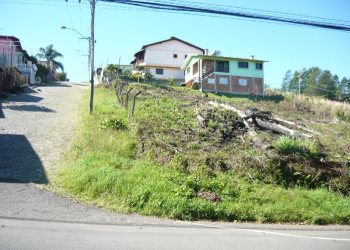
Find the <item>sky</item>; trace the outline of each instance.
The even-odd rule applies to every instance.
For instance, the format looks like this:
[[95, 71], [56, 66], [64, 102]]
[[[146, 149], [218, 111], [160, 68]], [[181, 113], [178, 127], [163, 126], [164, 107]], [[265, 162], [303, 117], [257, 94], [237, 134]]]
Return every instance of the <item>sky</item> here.
[[[167, 39], [174, 36], [210, 51], [218, 50], [225, 56], [247, 58], [254, 54], [256, 59], [269, 61], [264, 65], [265, 83], [275, 88], [279, 88], [286, 71], [290, 70], [294, 71], [315, 66], [329, 70], [340, 77], [350, 77], [350, 32], [332, 30], [285, 24], [234, 18], [192, 15], [170, 12], [162, 12], [153, 10], [130, 7], [123, 5], [98, 1], [96, 6], [95, 35], [96, 42], [95, 53], [95, 67], [104, 67], [108, 63], [115, 63], [128, 64], [133, 60], [133, 56], [143, 45]], [[63, 26], [75, 29], [86, 37], [90, 36], [90, 9], [88, 0], [81, 0], [80, 4], [75, 0], [0, 0], [0, 35], [15, 36], [20, 39], [23, 48], [31, 55], [37, 55], [39, 48], [53, 44], [55, 49], [65, 56], [59, 59], [64, 65], [67, 76], [71, 81], [88, 81], [88, 41], [80, 38], [75, 31], [59, 28]], [[346, 0], [234, 0], [211, 1], [207, 0], [183, 1], [183, 3], [195, 3], [210, 4], [214, 7], [244, 12], [274, 15], [282, 15], [274, 12], [279, 12], [295, 14], [289, 17], [350, 25], [350, 1]], [[181, 0], [173, 1], [167, 1], [181, 4]]]

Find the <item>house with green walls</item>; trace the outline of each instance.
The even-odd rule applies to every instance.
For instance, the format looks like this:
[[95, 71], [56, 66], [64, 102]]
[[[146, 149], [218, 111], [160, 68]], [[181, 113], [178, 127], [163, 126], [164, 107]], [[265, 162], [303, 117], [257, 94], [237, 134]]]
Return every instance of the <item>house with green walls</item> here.
[[180, 68], [185, 71], [185, 82], [186, 86], [191, 87], [195, 83], [199, 84], [202, 91], [211, 92], [220, 92], [237, 94], [256, 95], [264, 95], [264, 63], [268, 61], [254, 59], [254, 57], [248, 58], [240, 58], [211, 55], [203, 55], [189, 54]]

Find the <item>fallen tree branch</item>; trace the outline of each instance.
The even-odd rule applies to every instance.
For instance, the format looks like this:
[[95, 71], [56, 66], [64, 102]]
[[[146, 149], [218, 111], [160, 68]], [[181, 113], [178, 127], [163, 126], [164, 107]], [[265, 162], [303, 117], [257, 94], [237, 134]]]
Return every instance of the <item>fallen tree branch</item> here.
[[289, 135], [295, 138], [298, 138], [309, 139], [313, 136], [306, 134], [302, 133], [288, 128], [281, 125], [261, 120], [261, 119], [255, 117], [253, 119], [259, 127], [265, 128], [270, 130], [278, 132], [284, 134]]
[[287, 125], [294, 126], [299, 129], [303, 130], [309, 133], [315, 134], [316, 135], [320, 135], [320, 133], [316, 131], [305, 127], [297, 124], [293, 122], [284, 120], [278, 117], [275, 117], [274, 115], [273, 119], [279, 122]]

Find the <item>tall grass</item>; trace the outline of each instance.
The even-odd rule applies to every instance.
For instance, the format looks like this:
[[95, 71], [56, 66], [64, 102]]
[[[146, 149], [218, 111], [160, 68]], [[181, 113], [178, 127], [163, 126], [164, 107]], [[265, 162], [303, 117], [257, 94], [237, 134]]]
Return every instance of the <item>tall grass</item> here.
[[289, 100], [295, 99], [296, 106], [297, 105], [301, 105], [309, 108], [316, 113], [317, 116], [329, 119], [338, 118], [339, 118], [339, 114], [341, 114], [346, 117], [350, 117], [350, 104], [346, 102], [341, 102], [329, 100], [321, 97], [308, 96], [302, 95], [300, 96], [292, 94], [287, 94]]

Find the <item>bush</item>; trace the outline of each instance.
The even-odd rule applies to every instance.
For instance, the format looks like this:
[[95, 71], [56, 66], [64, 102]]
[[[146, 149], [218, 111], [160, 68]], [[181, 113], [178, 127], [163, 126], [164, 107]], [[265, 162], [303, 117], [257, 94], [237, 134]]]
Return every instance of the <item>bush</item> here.
[[198, 82], [194, 82], [192, 85], [192, 89], [197, 90], [201, 89], [200, 88], [200, 84]]
[[67, 77], [67, 73], [63, 72], [58, 72], [60, 73], [56, 73], [56, 79], [59, 81], [66, 81], [67, 80], [66, 75]]
[[318, 142], [292, 138], [288, 136], [283, 136], [279, 138], [279, 139], [274, 145], [274, 146], [280, 153], [288, 155], [292, 155], [301, 157], [310, 158], [317, 158], [321, 156], [321, 150], [320, 145], [317, 143]]
[[113, 118], [108, 118], [103, 121], [102, 120], [101, 127], [102, 129], [111, 128], [109, 129], [122, 130], [126, 130], [127, 128], [127, 127], [124, 121], [117, 118], [115, 118], [111, 117]]

